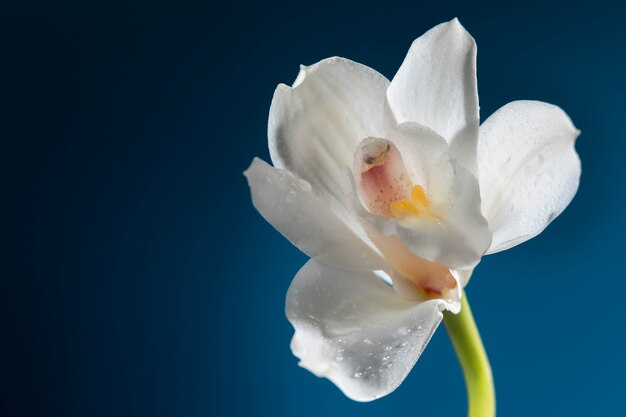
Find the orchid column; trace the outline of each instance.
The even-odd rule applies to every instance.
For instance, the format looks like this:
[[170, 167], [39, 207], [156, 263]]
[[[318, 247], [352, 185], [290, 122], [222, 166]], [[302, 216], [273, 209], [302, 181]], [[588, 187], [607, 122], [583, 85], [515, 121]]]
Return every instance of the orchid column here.
[[268, 129], [270, 153], [274, 167], [256, 158], [246, 172], [256, 209], [281, 233], [312, 258], [297, 274], [287, 294], [286, 315], [296, 330], [291, 347], [303, 367], [334, 382], [349, 398], [367, 402], [391, 393], [400, 384], [416, 362], [443, 317], [467, 378], [471, 417], [487, 417], [495, 414], [491, 373], [463, 290], [482, 256], [509, 248], [540, 233], [569, 204], [578, 187], [581, 166], [573, 145], [578, 132], [562, 109], [545, 103], [529, 101], [513, 102], [503, 107], [480, 126], [476, 74], [476, 43], [456, 19], [432, 29], [415, 41], [392, 82], [370, 68], [343, 58], [329, 58], [302, 69], [292, 86], [278, 85], [271, 105]]

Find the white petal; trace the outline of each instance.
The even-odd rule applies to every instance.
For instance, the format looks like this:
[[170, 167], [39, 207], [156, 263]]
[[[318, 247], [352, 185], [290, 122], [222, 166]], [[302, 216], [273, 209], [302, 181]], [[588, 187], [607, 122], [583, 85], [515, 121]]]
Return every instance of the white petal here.
[[286, 314], [296, 331], [291, 344], [293, 353], [300, 359], [300, 365], [317, 375], [332, 380], [351, 400], [368, 401], [379, 398], [393, 391], [401, 383], [412, 368], [441, 320], [445, 302], [438, 300], [419, 302], [403, 299], [372, 273], [353, 272], [334, 269], [311, 260], [300, 271], [294, 279], [287, 295]]
[[303, 252], [324, 262], [342, 268], [357, 270], [365, 270], [380, 269], [384, 263], [376, 252], [357, 236], [328, 209], [311, 190], [310, 184], [303, 180], [297, 178], [289, 172], [272, 167], [256, 157], [245, 174], [248, 180], [254, 205], [263, 217]]
[[419, 257], [455, 269], [470, 269], [475, 267], [491, 243], [491, 234], [487, 222], [481, 212], [481, 202], [478, 182], [473, 174], [450, 159], [445, 141], [433, 131], [418, 124], [407, 122], [394, 129], [388, 128], [387, 135], [399, 150], [415, 185], [420, 185], [424, 188], [433, 208], [433, 216], [408, 217], [404, 219], [391, 219], [372, 215], [361, 209], [360, 215], [384, 234], [390, 236], [398, 233], [406, 248]]
[[494, 236], [489, 253], [505, 250], [537, 235], [556, 217], [562, 212], [572, 199], [578, 188], [581, 171], [580, 161], [574, 147], [575, 140], [579, 133], [567, 115], [557, 106], [535, 101], [517, 101], [505, 105], [484, 122], [481, 127], [478, 148], [478, 166], [482, 200], [483, 214], [488, 220]]
[[470, 171], [475, 172], [475, 152], [479, 121], [479, 112], [476, 73], [476, 45], [474, 40], [458, 21], [458, 19], [438, 25], [414, 41], [402, 65], [390, 84], [387, 94], [388, 104], [398, 124], [409, 121], [418, 123], [434, 130], [451, 144], [451, 156]]
[[402, 241], [410, 251], [427, 260], [439, 263], [453, 269], [470, 269], [476, 266], [491, 243], [491, 235], [487, 222], [480, 212], [480, 194], [477, 180], [471, 173], [454, 163], [455, 173], [447, 203], [442, 202], [437, 209], [439, 218], [435, 221], [427, 218], [418, 218], [410, 222], [399, 222], [398, 231]]
[[451, 273], [460, 284], [461, 288], [465, 287], [468, 283], [472, 275], [474, 269], [458, 270], [451, 269], [450, 271]]
[[340, 214], [345, 197], [343, 170], [351, 165], [355, 147], [360, 140], [369, 136], [380, 136], [383, 131], [383, 113], [385, 94], [389, 81], [377, 72], [365, 66], [343, 58], [328, 58], [309, 67], [303, 67], [293, 87], [280, 84], [275, 92], [270, 111], [268, 130], [270, 152], [274, 166], [289, 170], [311, 183], [314, 192], [329, 202], [331, 208]]

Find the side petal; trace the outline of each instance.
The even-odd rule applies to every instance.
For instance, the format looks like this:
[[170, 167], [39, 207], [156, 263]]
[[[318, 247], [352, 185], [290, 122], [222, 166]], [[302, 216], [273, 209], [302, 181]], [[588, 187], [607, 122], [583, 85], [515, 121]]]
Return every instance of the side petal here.
[[476, 45], [474, 40], [456, 18], [449, 22], [438, 25], [414, 41], [403, 63], [391, 83], [387, 92], [388, 105], [397, 123], [415, 122], [432, 129], [447, 140], [451, 147], [451, 156], [470, 171], [475, 173], [476, 144], [479, 122], [479, 111], [476, 72]]
[[367, 270], [380, 269], [384, 263], [376, 251], [355, 234], [328, 209], [311, 190], [310, 184], [287, 171], [276, 169], [256, 157], [245, 174], [251, 190], [253, 203], [262, 216], [296, 246], [306, 254], [328, 264], [353, 270]]
[[281, 84], [277, 87], [271, 104], [268, 127], [269, 149], [274, 166], [289, 170], [312, 185], [313, 191], [329, 203], [334, 211], [341, 212], [345, 197], [343, 170], [351, 164], [357, 142], [368, 136], [376, 136], [383, 133], [383, 113], [385, 94], [389, 81], [382, 75], [370, 68], [347, 59], [335, 57], [323, 60], [309, 67], [303, 67], [292, 87]]
[[581, 171], [580, 161], [574, 147], [575, 141], [579, 133], [563, 110], [556, 106], [536, 101], [517, 101], [505, 105], [485, 121], [481, 127], [478, 145], [478, 167], [482, 201], [482, 209], [493, 233], [493, 240], [488, 253], [493, 253], [510, 248], [537, 235], [555, 218], [561, 213], [573, 198], [578, 188]]
[[311, 260], [298, 272], [287, 293], [286, 313], [295, 330], [291, 345], [292, 351], [300, 360], [301, 365], [318, 376], [328, 378], [342, 390], [346, 396], [357, 401], [370, 401], [388, 394], [397, 388], [415, 364], [442, 318], [442, 311], [446, 304], [440, 300], [417, 302], [399, 297], [395, 292], [372, 273], [337, 270]]

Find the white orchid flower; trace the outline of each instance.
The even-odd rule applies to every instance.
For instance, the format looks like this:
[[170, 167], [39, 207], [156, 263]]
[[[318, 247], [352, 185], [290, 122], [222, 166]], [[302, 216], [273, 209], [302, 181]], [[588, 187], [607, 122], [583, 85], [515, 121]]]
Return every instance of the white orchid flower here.
[[271, 105], [268, 130], [270, 154], [274, 167], [256, 158], [246, 172], [255, 206], [265, 219], [311, 258], [295, 277], [287, 294], [286, 314], [296, 331], [290, 346], [304, 368], [331, 380], [351, 399], [368, 402], [392, 392], [406, 377], [441, 321], [445, 310], [459, 314], [465, 285], [482, 256], [510, 248], [540, 233], [569, 203], [577, 191], [581, 167], [573, 145], [579, 133], [565, 113], [557, 106], [535, 101], [516, 101], [503, 106], [480, 126], [476, 74], [476, 43], [456, 18], [431, 29], [413, 43], [401, 67], [391, 82], [373, 69], [343, 58], [328, 58], [301, 70], [292, 86], [278, 85]]

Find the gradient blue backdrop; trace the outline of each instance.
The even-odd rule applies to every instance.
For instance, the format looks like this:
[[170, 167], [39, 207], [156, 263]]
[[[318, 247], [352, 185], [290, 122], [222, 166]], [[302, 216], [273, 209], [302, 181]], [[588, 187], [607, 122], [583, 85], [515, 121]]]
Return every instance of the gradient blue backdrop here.
[[255, 155], [267, 160], [266, 118], [275, 85], [294, 80], [299, 67], [336, 54], [362, 62], [392, 78], [413, 39], [434, 25], [457, 16], [477, 40], [479, 91], [482, 119], [514, 99], [538, 99], [562, 106], [582, 131], [577, 147], [584, 167], [580, 189], [570, 207], [540, 237], [510, 251], [485, 258], [467, 289], [494, 368], [500, 416], [626, 416], [626, 367], [623, 299], [626, 284], [622, 266], [626, 228], [625, 98], [626, 94], [626, 11], [619, 3], [575, 1], [483, 2], [382, 2], [198, 3], [25, 1], [0, 4], [2, 50], [1, 115], [2, 230], [0, 378], [0, 415], [5, 416], [464, 416], [466, 408], [462, 377], [444, 329], [440, 328], [411, 374], [396, 392], [371, 404], [348, 401], [332, 384], [300, 369], [288, 346], [293, 331], [284, 316], [284, 297], [291, 279], [306, 259], [254, 211], [242, 172]]

